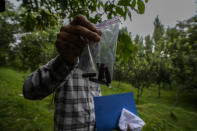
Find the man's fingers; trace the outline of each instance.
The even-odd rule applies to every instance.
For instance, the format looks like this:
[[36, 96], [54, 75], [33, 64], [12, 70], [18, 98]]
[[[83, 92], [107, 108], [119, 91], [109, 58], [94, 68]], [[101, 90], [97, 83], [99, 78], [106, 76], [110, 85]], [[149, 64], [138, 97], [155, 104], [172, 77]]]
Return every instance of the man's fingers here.
[[81, 37], [72, 34], [70, 33], [65, 32], [61, 32], [57, 34], [57, 39], [62, 39], [64, 41], [68, 41], [68, 42], [73, 44], [79, 48], [81, 48], [85, 47], [86, 43], [79, 38]]
[[73, 25], [80, 25], [87, 28], [88, 29], [94, 32], [95, 32], [101, 36], [102, 32], [101, 31], [96, 29], [96, 26], [89, 21], [88, 20], [86, 17], [80, 14], [76, 16], [75, 16], [73, 20], [70, 24]]
[[62, 43], [62, 40], [57, 40], [56, 42], [56, 46], [59, 53], [60, 51], [60, 54], [68, 55], [79, 56], [82, 51], [82, 49], [81, 48], [77, 48], [74, 44], [70, 43]]
[[56, 47], [59, 48], [60, 48], [64, 50], [68, 48], [73, 49], [77, 47], [75, 45], [68, 42], [66, 42], [61, 39], [57, 39], [55, 45], [56, 43]]
[[83, 37], [87, 38], [91, 41], [95, 41], [96, 42], [100, 41], [100, 36], [96, 33], [92, 31], [91, 31], [88, 29], [82, 26], [78, 25], [73, 26], [71, 25], [67, 25], [69, 26], [65, 26], [61, 28], [61, 32], [62, 31], [70, 33], [76, 34]]

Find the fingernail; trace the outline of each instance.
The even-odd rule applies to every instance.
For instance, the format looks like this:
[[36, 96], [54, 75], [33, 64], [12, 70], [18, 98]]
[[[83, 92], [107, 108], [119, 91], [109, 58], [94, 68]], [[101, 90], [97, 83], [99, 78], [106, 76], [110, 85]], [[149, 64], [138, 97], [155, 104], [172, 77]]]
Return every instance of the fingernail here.
[[100, 41], [100, 37], [96, 36], [98, 37], [95, 37], [95, 42], [99, 42]]

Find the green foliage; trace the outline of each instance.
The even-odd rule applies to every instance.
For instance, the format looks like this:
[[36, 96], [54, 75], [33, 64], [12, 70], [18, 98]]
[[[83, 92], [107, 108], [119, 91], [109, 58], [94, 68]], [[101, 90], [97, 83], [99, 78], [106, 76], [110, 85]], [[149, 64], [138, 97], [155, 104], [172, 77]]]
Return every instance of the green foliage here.
[[47, 26], [48, 27], [53, 27], [57, 25], [57, 21], [58, 17], [54, 15], [50, 12], [47, 10], [42, 9], [38, 9], [37, 12], [32, 12], [28, 10], [28, 14], [26, 10], [25, 10], [19, 15], [23, 18], [20, 21], [21, 25], [23, 26], [24, 30], [28, 32], [29, 31], [34, 31], [35, 29], [40, 30], [45, 30]]
[[56, 39], [56, 35], [55, 30], [58, 30], [54, 28], [55, 29], [49, 29], [46, 31], [37, 32], [33, 32], [28, 34], [25, 34], [22, 38], [20, 45], [18, 45], [17, 50], [19, 53], [20, 51], [19, 55], [20, 63], [21, 63], [20, 68], [34, 70], [40, 66], [47, 63], [50, 59], [54, 58], [57, 54], [54, 45]]
[[145, 6], [143, 1], [142, 0], [138, 0], [137, 3], [140, 15], [141, 14], [143, 14], [145, 10]]
[[137, 34], [138, 35], [136, 35], [134, 40], [135, 44], [140, 46], [141, 49], [143, 45], [143, 38]]
[[154, 43], [153, 45], [153, 41], [150, 35], [149, 35], [144, 38], [145, 42], [145, 46], [146, 54], [148, 55], [152, 53]]
[[[173, 68], [173, 79], [176, 80], [177, 84], [181, 87], [180, 88], [188, 90], [196, 91], [197, 83], [196, 85], [197, 79], [197, 54], [196, 50], [197, 48], [196, 43], [197, 45], [197, 30], [196, 32], [197, 24], [197, 16], [195, 16], [186, 21], [180, 22], [177, 24], [177, 28], [168, 29], [168, 37], [169, 35], [176, 36], [176, 35], [179, 37], [173, 38], [173, 42], [172, 44], [169, 40], [168, 43], [168, 45], [170, 49], [169, 54], [171, 56]], [[168, 40], [172, 39], [171, 36]]]
[[154, 27], [153, 38], [156, 45], [163, 36], [164, 34], [164, 27], [159, 19], [158, 15], [155, 19], [154, 23]]
[[[86, 16], [90, 21], [94, 23], [101, 22], [103, 17], [101, 16], [107, 16], [108, 19], [118, 15], [122, 16], [125, 20], [128, 16], [131, 20], [131, 15], [133, 10], [139, 12], [137, 13], [143, 14], [145, 9], [145, 3], [141, 0], [129, 0], [108, 1], [94, 0], [56, 0], [58, 1], [50, 0], [33, 0], [35, 1], [29, 0], [23, 0], [22, 6], [20, 6], [24, 8], [28, 11], [23, 12], [23, 15], [20, 15], [23, 17], [22, 21], [23, 25], [27, 31], [30, 31], [36, 29], [44, 29], [50, 26], [58, 25], [59, 21], [59, 17], [61, 19], [66, 18], [70, 20], [76, 15], [78, 14], [82, 14]], [[146, 4], [148, 1], [146, 0], [146, 1]]]
[[[144, 39], [138, 35], [135, 36], [134, 40], [131, 39], [132, 47], [134, 50], [131, 51], [129, 46], [122, 43], [128, 43], [126, 38], [123, 37], [124, 41], [117, 43], [119, 44], [117, 54], [117, 62], [115, 63], [114, 74], [114, 79], [128, 82], [138, 89], [138, 95], [141, 96], [143, 91], [143, 87], [148, 87], [151, 85], [157, 85], [158, 92], [158, 96], [161, 97], [161, 88], [165, 88], [168, 86], [174, 85], [173, 89], [174, 88], [189, 90], [196, 93], [197, 73], [197, 54], [196, 49], [197, 39], [197, 31], [196, 33], [197, 25], [197, 16], [195, 16], [190, 19], [186, 21], [179, 22], [176, 26], [172, 28], [168, 28], [165, 33], [164, 27], [157, 16], [154, 23], [154, 30], [153, 37], [147, 35]], [[120, 32], [120, 36], [122, 35]]]
[[134, 9], [136, 5], [136, 0], [133, 0], [131, 4], [131, 9]]
[[18, 28], [19, 28], [17, 21], [17, 17], [18, 15], [14, 10], [9, 2], [7, 2], [6, 6], [10, 7], [8, 8], [10, 9], [6, 9], [6, 11], [2, 13], [0, 13], [0, 44], [0, 65], [4, 65], [7, 64], [7, 60], [11, 49], [11, 46], [15, 41], [16, 43], [16, 39], [14, 35], [20, 31]]
[[117, 3], [119, 4], [117, 5], [126, 6], [130, 4], [130, 0], [121, 0]]
[[[119, 44], [117, 53], [118, 59], [115, 65], [114, 72], [115, 70], [115, 79], [118, 80], [125, 81], [130, 83], [135, 87], [138, 89], [137, 102], [139, 101], [139, 97], [141, 96], [143, 92], [143, 88], [146, 87], [150, 86], [152, 78], [151, 66], [150, 62], [148, 58], [149, 55], [146, 53], [151, 53], [151, 51], [145, 51], [146, 48], [145, 47], [143, 44], [143, 38], [138, 35], [137, 34], [134, 40], [132, 40], [130, 39], [133, 44], [132, 47], [127, 47], [126, 43], [129, 43], [125, 41], [122, 42], [124, 43], [119, 42], [118, 44]], [[122, 53], [121, 57], [119, 57], [119, 51], [123, 52]], [[126, 41], [127, 39], [123, 37]], [[128, 54], [126, 55], [124, 57], [124, 54]], [[121, 32], [120, 35], [121, 36], [122, 36]], [[122, 33], [124, 30], [123, 28], [123, 30]], [[129, 49], [131, 48], [132, 50]]]
[[134, 50], [134, 46], [132, 42], [131, 37], [126, 28], [122, 28], [119, 33], [117, 47], [117, 55], [118, 59], [121, 59], [125, 62], [129, 61], [127, 60], [130, 59], [132, 57], [132, 53], [133, 53], [135, 49]]

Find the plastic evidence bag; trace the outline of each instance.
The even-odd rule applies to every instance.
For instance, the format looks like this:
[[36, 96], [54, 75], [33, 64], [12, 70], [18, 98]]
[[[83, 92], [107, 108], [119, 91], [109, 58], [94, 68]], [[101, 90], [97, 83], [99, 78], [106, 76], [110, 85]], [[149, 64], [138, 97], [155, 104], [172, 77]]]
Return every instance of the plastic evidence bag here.
[[117, 45], [117, 39], [118, 37], [120, 20], [119, 17], [116, 17], [110, 20], [107, 20], [101, 23], [96, 25], [96, 28], [101, 31], [102, 31], [101, 39], [100, 42], [96, 43], [88, 43], [86, 47], [84, 49], [79, 59], [79, 63], [78, 67], [83, 71], [82, 77], [84, 77], [94, 82], [107, 85], [108, 87], [111, 83], [113, 74], [113, 66], [115, 62], [116, 51]]

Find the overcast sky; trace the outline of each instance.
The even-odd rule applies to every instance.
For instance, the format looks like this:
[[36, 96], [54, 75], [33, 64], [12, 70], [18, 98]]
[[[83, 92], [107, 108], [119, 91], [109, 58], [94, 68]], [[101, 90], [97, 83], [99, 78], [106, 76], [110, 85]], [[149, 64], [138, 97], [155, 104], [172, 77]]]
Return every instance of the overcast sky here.
[[153, 32], [154, 27], [153, 24], [155, 17], [158, 15], [163, 25], [164, 23], [165, 27], [172, 26], [176, 25], [177, 21], [180, 21], [185, 20], [197, 14], [197, 4], [195, 3], [197, 0], [149, 0], [149, 1], [146, 5], [145, 14], [141, 15], [134, 13], [132, 17], [132, 21], [129, 20], [129, 19], [124, 22], [123, 24], [127, 26], [130, 33], [131, 31], [133, 35], [134, 35], [138, 34], [142, 36], [145, 36], [149, 34], [152, 34]]

